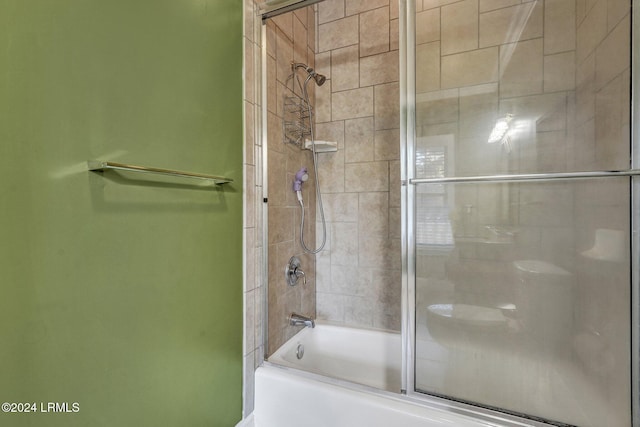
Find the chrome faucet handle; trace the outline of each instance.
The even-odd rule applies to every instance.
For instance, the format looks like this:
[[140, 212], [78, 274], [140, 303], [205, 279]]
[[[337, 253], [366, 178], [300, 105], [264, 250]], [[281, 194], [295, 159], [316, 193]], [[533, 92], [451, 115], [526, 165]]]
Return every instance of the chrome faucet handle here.
[[296, 286], [300, 277], [304, 278], [303, 279], [303, 285], [306, 285], [306, 276], [303, 270], [300, 269], [301, 264], [299, 259], [293, 255], [290, 259], [285, 269], [285, 277], [287, 282], [289, 286]]
[[303, 281], [303, 285], [306, 285], [307, 281], [306, 279], [306, 275], [303, 271], [298, 268], [297, 267], [294, 271], [294, 272], [297, 277], [298, 278], [302, 277]]

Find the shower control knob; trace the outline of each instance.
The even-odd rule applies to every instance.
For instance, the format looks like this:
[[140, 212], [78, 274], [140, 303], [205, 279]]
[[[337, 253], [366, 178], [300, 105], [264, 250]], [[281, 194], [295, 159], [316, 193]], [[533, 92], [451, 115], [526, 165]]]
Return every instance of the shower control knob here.
[[293, 255], [290, 259], [285, 269], [285, 277], [287, 282], [289, 286], [296, 286], [301, 276], [303, 280], [303, 284], [306, 284], [306, 276], [304, 272], [300, 268], [301, 264], [299, 259]]

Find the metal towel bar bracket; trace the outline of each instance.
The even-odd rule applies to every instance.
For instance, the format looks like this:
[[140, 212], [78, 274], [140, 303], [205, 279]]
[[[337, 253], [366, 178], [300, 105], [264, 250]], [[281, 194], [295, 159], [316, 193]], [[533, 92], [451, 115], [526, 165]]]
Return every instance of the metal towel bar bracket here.
[[88, 162], [88, 170], [93, 171], [102, 171], [117, 170], [165, 175], [193, 179], [197, 179], [218, 185], [233, 182], [233, 180], [225, 177], [205, 174], [188, 172], [150, 167], [131, 165], [121, 163], [93, 160]]

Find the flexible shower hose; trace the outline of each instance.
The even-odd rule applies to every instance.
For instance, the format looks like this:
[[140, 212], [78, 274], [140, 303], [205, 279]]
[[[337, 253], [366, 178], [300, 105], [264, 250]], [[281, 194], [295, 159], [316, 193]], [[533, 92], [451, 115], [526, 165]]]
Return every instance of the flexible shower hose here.
[[300, 242], [304, 251], [311, 254], [316, 254], [323, 250], [326, 243], [326, 224], [321, 193], [319, 183], [317, 161], [317, 154], [315, 150], [315, 139], [313, 122], [312, 117], [311, 105], [307, 90], [307, 84], [312, 77], [310, 74], [304, 82], [303, 89], [303, 95], [307, 104], [308, 110], [310, 129], [310, 134], [312, 149], [313, 164], [315, 183], [315, 189], [322, 222], [322, 243], [318, 248], [312, 249], [308, 248], [304, 241], [304, 230], [305, 212], [303, 200], [299, 200], [301, 208]]

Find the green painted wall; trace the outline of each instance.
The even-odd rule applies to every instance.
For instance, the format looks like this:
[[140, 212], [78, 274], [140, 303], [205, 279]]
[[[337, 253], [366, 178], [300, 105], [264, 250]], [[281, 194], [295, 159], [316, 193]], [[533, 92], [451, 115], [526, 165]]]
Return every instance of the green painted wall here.
[[[235, 0], [0, 0], [0, 402], [35, 402], [40, 412], [40, 402], [79, 403], [79, 413], [0, 413], [0, 426], [233, 426], [241, 417], [242, 317], [242, 104], [242, 1]], [[235, 179], [235, 183], [212, 191], [166, 179], [152, 182], [132, 177], [86, 172], [87, 159], [99, 159], [225, 175]]]

